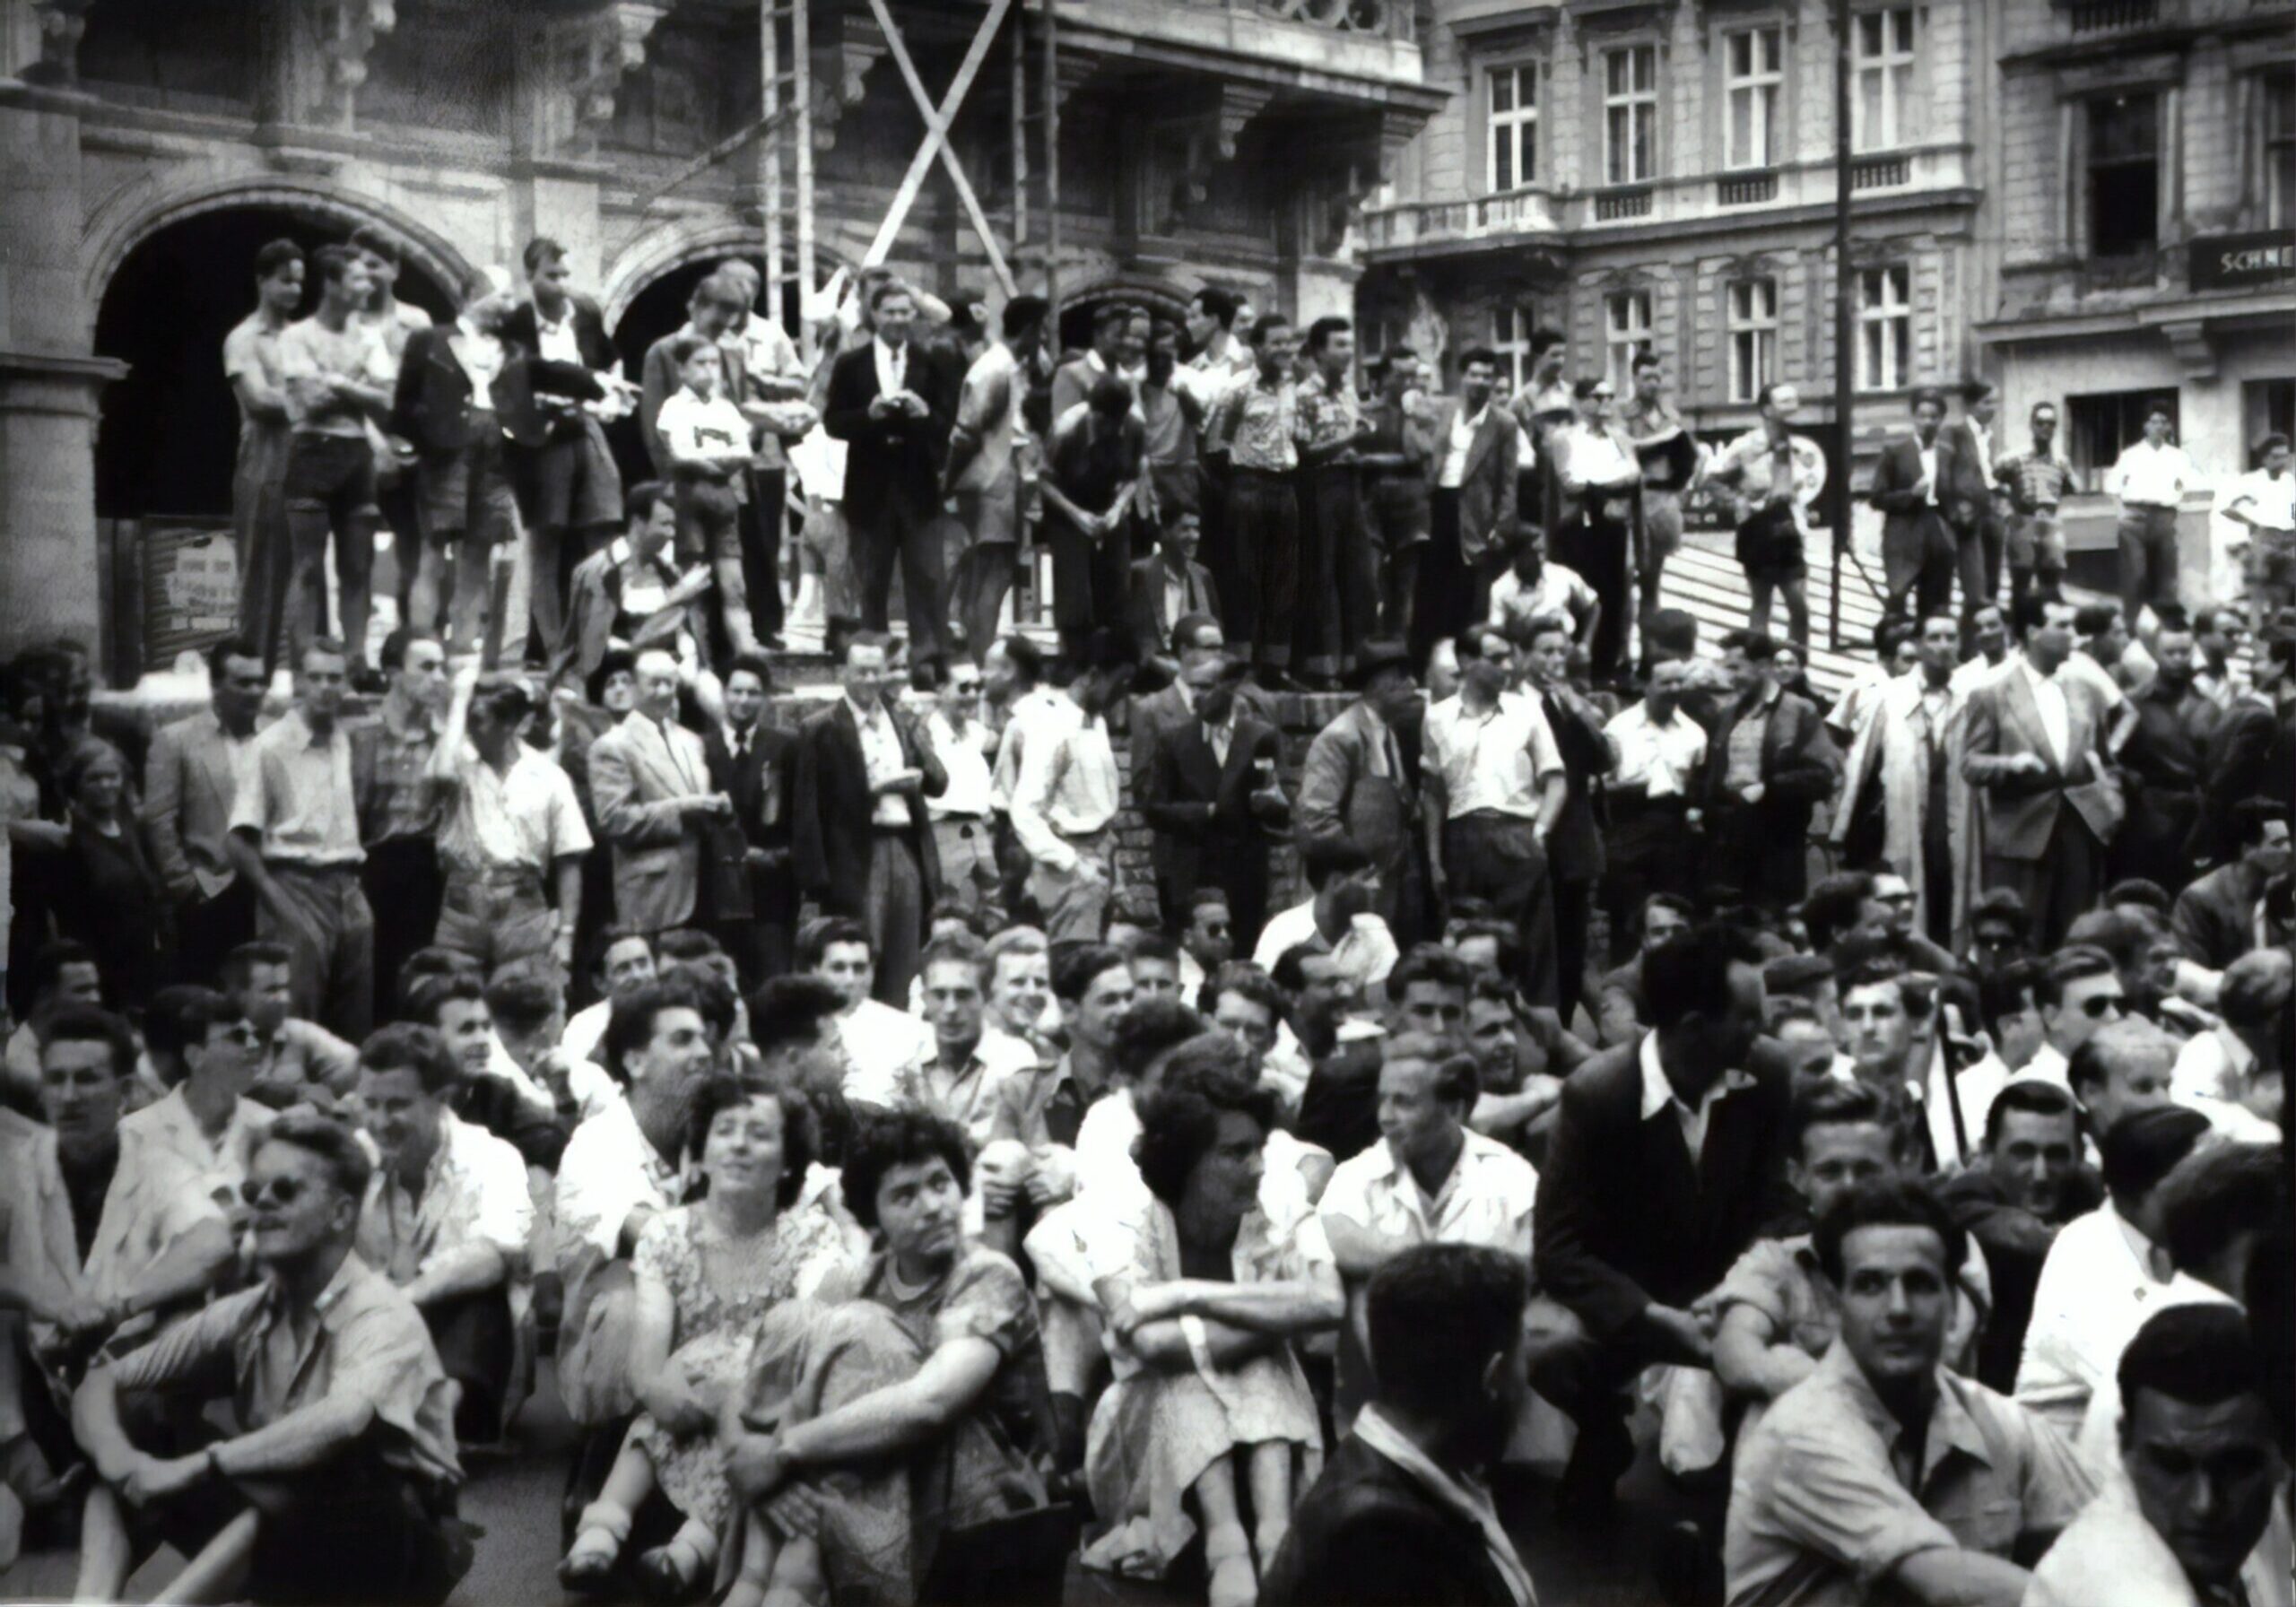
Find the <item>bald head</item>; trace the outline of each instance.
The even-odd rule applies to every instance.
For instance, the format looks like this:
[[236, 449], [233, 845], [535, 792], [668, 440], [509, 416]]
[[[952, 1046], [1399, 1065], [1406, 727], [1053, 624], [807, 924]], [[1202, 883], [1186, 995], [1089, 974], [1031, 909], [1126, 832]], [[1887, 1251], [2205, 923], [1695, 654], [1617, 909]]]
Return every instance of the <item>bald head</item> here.
[[2088, 1113], [2093, 1132], [2100, 1135], [2132, 1111], [2169, 1103], [2171, 1074], [2179, 1049], [2178, 1042], [2157, 1026], [2138, 1017], [2109, 1022], [2098, 1028], [2069, 1059], [2068, 1073], [2072, 1089]]

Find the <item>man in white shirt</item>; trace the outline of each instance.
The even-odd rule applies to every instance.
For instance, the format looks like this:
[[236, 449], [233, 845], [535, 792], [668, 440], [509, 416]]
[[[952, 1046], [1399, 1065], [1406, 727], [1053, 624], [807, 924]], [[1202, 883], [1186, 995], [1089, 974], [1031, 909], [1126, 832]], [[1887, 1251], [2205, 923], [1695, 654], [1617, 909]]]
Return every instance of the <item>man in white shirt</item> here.
[[1546, 559], [1544, 534], [1526, 527], [1518, 540], [1511, 566], [1492, 583], [1487, 623], [1503, 630], [1548, 615], [1561, 615], [1571, 621], [1573, 640], [1581, 644], [1590, 639], [1601, 619], [1604, 605], [1592, 586], [1576, 570]]
[[361, 1048], [359, 1090], [360, 1117], [379, 1156], [360, 1220], [358, 1247], [362, 1261], [391, 1281], [422, 1314], [448, 1377], [459, 1386], [456, 1438], [465, 1445], [491, 1443], [499, 1437], [515, 1350], [509, 1290], [527, 1253], [534, 1212], [526, 1165], [513, 1145], [456, 1117], [447, 1106], [464, 1073], [443, 1039], [430, 1028], [403, 1023], [379, 1029]]
[[922, 729], [948, 778], [945, 789], [927, 803], [941, 874], [941, 907], [977, 912], [996, 897], [1001, 882], [992, 824], [993, 781], [989, 762], [998, 740], [977, 717], [982, 683], [981, 673], [970, 664], [919, 668], [918, 699], [929, 705]]
[[895, 1102], [893, 1090], [900, 1069], [933, 1053], [934, 1035], [924, 1021], [873, 996], [876, 966], [874, 951], [865, 926], [850, 917], [831, 917], [810, 923], [800, 933], [796, 960], [800, 971], [820, 977], [837, 988], [846, 1003], [833, 1021], [848, 1064], [845, 1092], [848, 1101], [889, 1106]]
[[262, 1037], [239, 1003], [226, 995], [197, 988], [165, 991], [170, 1004], [156, 997], [147, 1012], [144, 1029], [147, 1042], [155, 1051], [176, 1053], [187, 1072], [185, 1079], [157, 1102], [125, 1116], [118, 1125], [122, 1142], [151, 1145], [182, 1162], [198, 1176], [207, 1195], [230, 1212], [237, 1206], [239, 1186], [275, 1112], [247, 1097], [257, 1064]]
[[1603, 896], [1617, 951], [1648, 899], [1656, 893], [1689, 897], [1694, 863], [1692, 797], [1706, 766], [1707, 731], [1683, 710], [1682, 700], [1691, 677], [1691, 664], [1682, 659], [1657, 659], [1650, 667], [1643, 699], [1610, 719], [1604, 731], [1618, 758], [1605, 788], [1609, 812]]
[[1025, 294], [1008, 300], [1002, 312], [1003, 340], [990, 344], [970, 366], [961, 388], [943, 478], [971, 543], [961, 560], [952, 588], [968, 647], [977, 663], [983, 663], [995, 640], [999, 614], [1015, 578], [1022, 527], [1022, 446], [1030, 437], [1022, 414], [1033, 366], [1041, 354], [1050, 305], [1044, 298]]
[[1608, 378], [1582, 378], [1571, 387], [1578, 419], [1555, 434], [1552, 458], [1565, 503], [1554, 531], [1557, 554], [1592, 585], [1599, 602], [1588, 636], [1592, 672], [1596, 682], [1607, 684], [1624, 669], [1627, 634], [1633, 616], [1631, 595], [1633, 527], [1639, 510], [1641, 468], [1631, 438], [1613, 420], [1615, 389]]
[[2121, 501], [2118, 532], [2123, 610], [2132, 630], [2144, 605], [2175, 601], [2178, 595], [2177, 515], [2185, 493], [2199, 486], [2199, 476], [2185, 451], [2169, 439], [2174, 422], [2168, 405], [2156, 404], [2146, 413], [2143, 439], [2126, 448], [2105, 476], [2103, 490]]
[[1344, 836], [1311, 838], [1300, 848], [1302, 873], [1312, 890], [1309, 899], [1272, 916], [1262, 930], [1252, 957], [1254, 963], [1272, 973], [1283, 954], [1305, 943], [1329, 953], [1361, 996], [1373, 997], [1399, 958], [1399, 949], [1384, 919], [1376, 911], [1379, 890], [1378, 871], [1358, 844]]
[[1369, 1384], [1360, 1326], [1362, 1290], [1378, 1267], [1405, 1249], [1432, 1243], [1472, 1244], [1505, 1251], [1521, 1264], [1529, 1259], [1537, 1175], [1531, 1164], [1506, 1145], [1472, 1131], [1465, 1125], [1480, 1091], [1474, 1062], [1441, 1038], [1412, 1032], [1385, 1043], [1377, 1093], [1380, 1142], [1337, 1166], [1318, 1203], [1318, 1213], [1350, 1293], [1352, 1321], [1343, 1335], [1337, 1416], [1343, 1426], [1351, 1419]]
[[925, 951], [921, 978], [930, 1047], [896, 1069], [884, 1104], [926, 1109], [962, 1127], [976, 1148], [990, 1139], [1008, 1078], [1033, 1075], [1039, 1062], [1030, 1045], [986, 1023], [987, 960], [979, 940], [965, 934], [935, 940]]
[[591, 978], [599, 996], [596, 1002], [570, 1016], [561, 1043], [568, 1059], [603, 1064], [602, 1045], [611, 1014], [613, 995], [625, 988], [654, 977], [656, 967], [651, 941], [643, 934], [615, 927], [602, 934]]
[[2173, 1269], [2161, 1245], [2161, 1221], [2155, 1197], [2160, 1182], [2208, 1134], [2209, 1122], [2197, 1112], [2161, 1103], [2133, 1112], [2102, 1134], [2103, 1174], [2109, 1199], [2096, 1210], [2067, 1223], [2057, 1234], [2043, 1264], [2016, 1378], [2015, 1399], [2070, 1438], [2078, 1431], [2090, 1400], [2145, 1317], [2163, 1307], [2219, 1298], [2196, 1278]]
[[1537, 697], [1505, 691], [1506, 669], [1481, 650], [1489, 627], [1473, 627], [1467, 634], [1476, 649], [1465, 662], [1461, 691], [1428, 710], [1422, 734], [1422, 782], [1431, 883], [1437, 896], [1485, 899], [1499, 918], [1513, 922], [1522, 941], [1524, 995], [1533, 1006], [1552, 1007], [1558, 997], [1552, 890], [1544, 841], [1565, 802], [1567, 781], [1561, 753]]
[[1087, 644], [1087, 662], [1059, 701], [1065, 706], [1033, 720], [1011, 797], [1012, 828], [1031, 864], [1027, 890], [1044, 913], [1044, 926], [1050, 942], [1100, 940], [1114, 890], [1116, 872], [1114, 823], [1122, 797], [1121, 778], [1110, 743], [1105, 713], [1130, 674], [1120, 636], [1104, 629]]
[[2278, 609], [2296, 600], [2296, 471], [2292, 471], [2292, 448], [2288, 436], [2277, 433], [2267, 435], [2257, 448], [2259, 466], [2236, 481], [2220, 495], [2217, 512], [2224, 519], [2247, 529], [2241, 569], [2248, 586], [2250, 630], [2258, 634]]

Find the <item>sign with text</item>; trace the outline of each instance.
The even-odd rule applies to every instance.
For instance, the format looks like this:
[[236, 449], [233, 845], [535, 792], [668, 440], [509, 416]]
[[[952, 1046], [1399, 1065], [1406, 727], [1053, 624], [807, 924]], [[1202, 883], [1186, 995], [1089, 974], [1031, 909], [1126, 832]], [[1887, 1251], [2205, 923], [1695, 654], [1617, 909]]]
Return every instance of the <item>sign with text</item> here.
[[2234, 290], [2296, 283], [2296, 235], [2283, 230], [2268, 230], [2244, 234], [2195, 238], [2189, 244], [2190, 285], [2193, 290]]
[[144, 664], [149, 668], [167, 668], [181, 652], [204, 648], [237, 628], [239, 585], [236, 550], [229, 519], [153, 518], [144, 520], [141, 532]]

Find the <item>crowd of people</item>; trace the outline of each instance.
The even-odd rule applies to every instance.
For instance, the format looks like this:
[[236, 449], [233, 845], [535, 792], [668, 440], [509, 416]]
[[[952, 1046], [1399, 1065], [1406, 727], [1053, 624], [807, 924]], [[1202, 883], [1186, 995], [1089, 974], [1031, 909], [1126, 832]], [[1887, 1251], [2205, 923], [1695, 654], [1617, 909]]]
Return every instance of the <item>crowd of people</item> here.
[[[245, 407], [247, 628], [207, 651], [207, 708], [150, 731], [97, 698], [83, 650], [39, 646], [7, 665], [0, 770], [10, 1020], [0, 1091], [0, 1559], [30, 1542], [78, 1547], [77, 1600], [112, 1600], [162, 1543], [188, 1559], [168, 1600], [442, 1601], [480, 1546], [459, 1506], [472, 1456], [517, 1455], [520, 1410], [548, 1389], [583, 1434], [563, 1498], [569, 1590], [766, 1604], [1055, 1600], [1070, 1561], [1239, 1607], [1536, 1599], [1492, 1490], [1559, 1472], [1540, 1519], [1599, 1535], [1638, 1457], [1652, 1458], [1685, 1513], [1652, 1560], [1651, 1589], [1687, 1603], [2286, 1603], [2292, 1356], [2286, 1075], [2296, 922], [2296, 626], [2272, 595], [2287, 459], [2245, 491], [2261, 600], [2185, 611], [2161, 586], [2150, 506], [2170, 447], [2124, 465], [2126, 605], [2065, 598], [2043, 420], [2031, 456], [1991, 457], [1984, 393], [1952, 435], [1932, 395], [1878, 470], [1893, 601], [1871, 665], [1830, 701], [1760, 620], [1708, 656], [1657, 585], [1694, 489], [1727, 491], [1755, 590], [1802, 627], [1800, 521], [1825, 469], [1775, 386], [1757, 431], [1711, 454], [1684, 432], [1647, 359], [1628, 410], [1544, 341], [1526, 409], [1496, 401], [1491, 353], [1461, 354], [1462, 396], [1431, 405], [1402, 352], [1360, 402], [1345, 325], [1254, 318], [1207, 291], [1185, 332], [1112, 308], [1088, 352], [1044, 374], [1044, 304], [1016, 298], [996, 341], [889, 275], [861, 285], [844, 349], [809, 377], [737, 268], [714, 273], [630, 387], [548, 241], [442, 333], [396, 309], [387, 239], [317, 252], [317, 311], [296, 323], [303, 259], [274, 249], [229, 360]], [[814, 427], [846, 447], [842, 496], [803, 495], [859, 577], [856, 616], [831, 618], [831, 696], [785, 697], [774, 545]], [[363, 586], [379, 517], [410, 520], [409, 609], [369, 659]], [[1053, 549], [1057, 648], [999, 625], [1031, 526]], [[635, 408], [661, 475], [623, 489], [602, 427]], [[1272, 692], [1344, 687], [1295, 764]], [[1118, 846], [1132, 811], [1154, 844], [1142, 885]], [[883, 629], [897, 559], [909, 635]], [[945, 590], [949, 508], [970, 539]]]

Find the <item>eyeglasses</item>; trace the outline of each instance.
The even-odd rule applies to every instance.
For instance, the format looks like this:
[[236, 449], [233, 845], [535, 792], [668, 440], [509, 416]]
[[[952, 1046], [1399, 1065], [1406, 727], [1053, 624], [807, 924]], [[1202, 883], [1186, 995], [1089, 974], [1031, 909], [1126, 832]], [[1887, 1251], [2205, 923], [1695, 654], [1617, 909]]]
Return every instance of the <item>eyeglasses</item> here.
[[2082, 1013], [2090, 1020], [2103, 1020], [2109, 1016], [2118, 1017], [2123, 1001], [2117, 996], [2099, 995], [2083, 1000], [2080, 1006]]
[[252, 1207], [272, 1203], [290, 1207], [304, 1194], [307, 1185], [295, 1177], [280, 1177], [265, 1182], [251, 1179], [242, 1183], [239, 1193], [244, 1203]]

